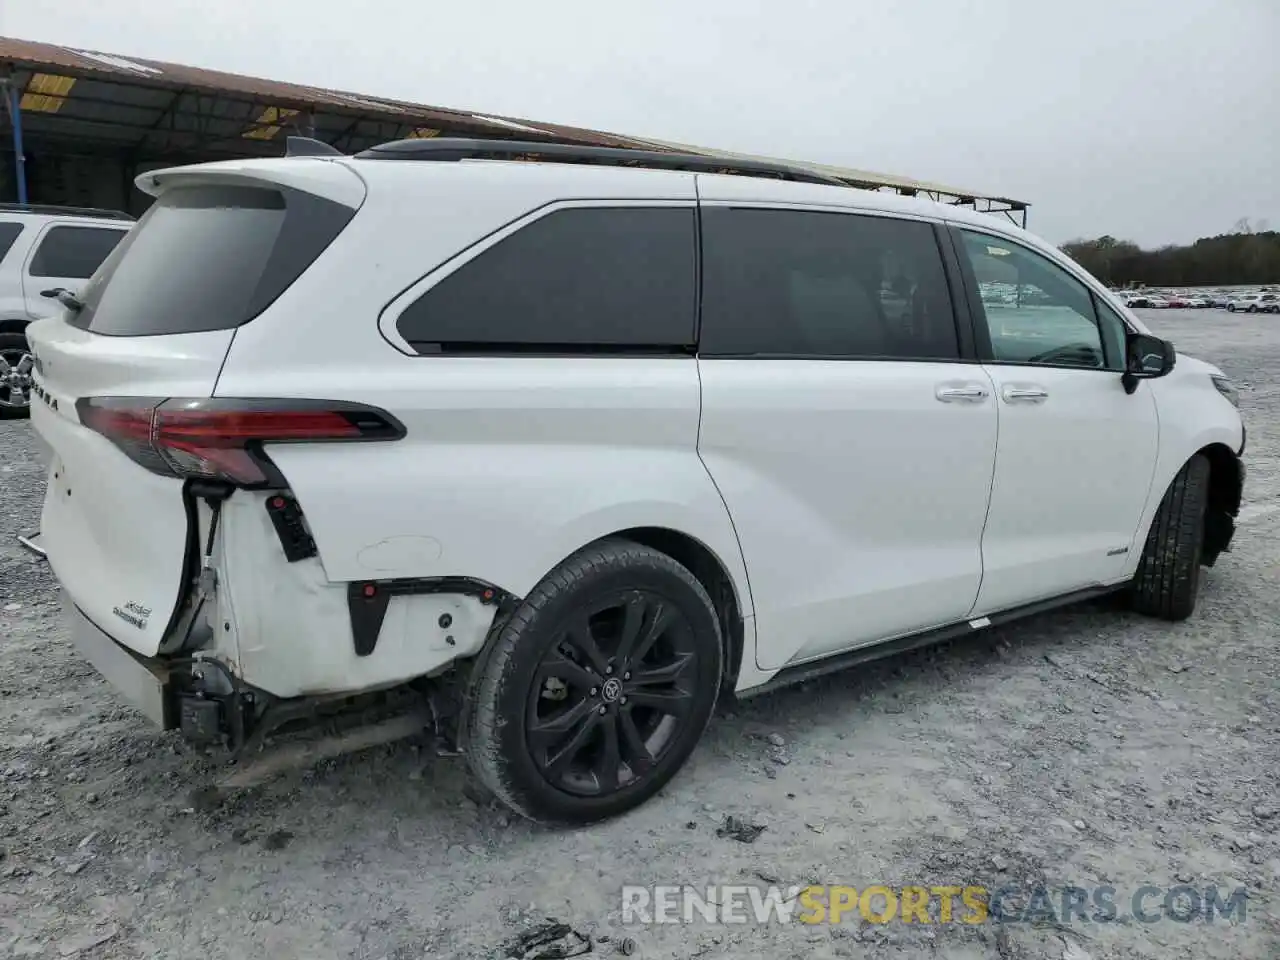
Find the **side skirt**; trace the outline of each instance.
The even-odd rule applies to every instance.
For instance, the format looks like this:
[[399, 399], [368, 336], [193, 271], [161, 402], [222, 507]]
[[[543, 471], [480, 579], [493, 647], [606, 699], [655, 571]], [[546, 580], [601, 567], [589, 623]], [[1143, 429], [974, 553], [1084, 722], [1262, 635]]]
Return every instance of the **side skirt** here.
[[763, 684], [738, 693], [736, 699], [745, 699], [767, 693], [848, 668], [977, 632], [991, 627], [1004, 625], [1062, 607], [1122, 591], [1129, 584], [1120, 584], [1089, 588], [982, 617], [958, 622], [919, 633], [865, 646], [812, 661], [784, 668]]

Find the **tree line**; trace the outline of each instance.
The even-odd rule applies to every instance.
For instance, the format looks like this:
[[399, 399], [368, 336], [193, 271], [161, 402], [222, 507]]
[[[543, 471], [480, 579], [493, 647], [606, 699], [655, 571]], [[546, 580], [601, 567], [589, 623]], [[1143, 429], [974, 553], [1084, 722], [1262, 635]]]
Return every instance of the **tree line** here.
[[1240, 221], [1232, 232], [1199, 239], [1189, 245], [1167, 245], [1154, 250], [1144, 250], [1134, 243], [1106, 236], [1091, 240], [1075, 240], [1063, 245], [1063, 251], [1104, 283], [1113, 286], [1147, 285], [1157, 287], [1280, 283], [1280, 232], [1265, 229], [1253, 230], [1247, 221]]

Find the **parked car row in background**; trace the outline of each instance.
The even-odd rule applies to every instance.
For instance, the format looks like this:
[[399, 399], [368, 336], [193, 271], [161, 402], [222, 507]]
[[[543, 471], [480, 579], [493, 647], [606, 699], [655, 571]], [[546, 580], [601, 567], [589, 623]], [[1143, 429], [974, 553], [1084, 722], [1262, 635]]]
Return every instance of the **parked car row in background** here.
[[1267, 290], [1251, 292], [1199, 291], [1184, 293], [1164, 291], [1150, 291], [1114, 290], [1115, 294], [1130, 308], [1146, 308], [1150, 309], [1171, 308], [1189, 309], [1212, 308], [1225, 309], [1231, 312], [1268, 313], [1280, 313], [1280, 293]]

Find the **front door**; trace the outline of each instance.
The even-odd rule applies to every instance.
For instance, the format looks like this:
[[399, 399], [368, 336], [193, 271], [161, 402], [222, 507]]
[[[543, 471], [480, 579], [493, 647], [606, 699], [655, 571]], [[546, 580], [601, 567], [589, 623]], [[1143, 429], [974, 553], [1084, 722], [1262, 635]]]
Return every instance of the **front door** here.
[[742, 547], [755, 605], [758, 666], [770, 669], [962, 619], [975, 602], [982, 574], [980, 544], [995, 455], [996, 415], [991, 381], [978, 363], [964, 363], [935, 227], [925, 222], [848, 213], [708, 204], [708, 189], [702, 190], [703, 302], [699, 363], [702, 393], [699, 453], [727, 503]]
[[1129, 565], [1138, 525], [1146, 504], [1157, 455], [1158, 427], [1153, 393], [1141, 386], [1131, 395], [1122, 386], [1124, 325], [1119, 316], [1067, 269], [1041, 253], [1001, 236], [966, 229], [955, 231], [978, 320], [978, 343], [995, 388], [999, 437], [991, 504], [982, 541], [984, 578], [974, 617], [1120, 579]]

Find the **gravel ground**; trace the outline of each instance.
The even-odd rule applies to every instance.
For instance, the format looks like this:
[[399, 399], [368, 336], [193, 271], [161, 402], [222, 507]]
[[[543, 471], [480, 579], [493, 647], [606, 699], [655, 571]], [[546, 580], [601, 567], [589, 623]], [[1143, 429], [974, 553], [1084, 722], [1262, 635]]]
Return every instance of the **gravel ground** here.
[[[0, 425], [0, 956], [409, 958], [506, 956], [509, 939], [552, 917], [596, 938], [593, 956], [700, 957], [1161, 958], [1272, 958], [1280, 956], [1275, 890], [1280, 877], [1277, 657], [1280, 557], [1280, 318], [1179, 311], [1152, 314], [1154, 328], [1238, 379], [1250, 432], [1248, 502], [1234, 550], [1206, 575], [1196, 616], [1172, 627], [1098, 605], [1083, 606], [722, 709], [687, 770], [655, 801], [621, 820], [573, 832], [544, 832], [463, 797], [460, 761], [435, 759], [413, 742], [381, 748], [283, 776], [209, 813], [189, 806], [189, 791], [213, 775], [215, 760], [145, 726], [71, 650], [57, 618], [57, 587], [46, 565], [23, 552], [12, 538], [37, 527], [43, 480], [27, 423]], [[1043, 915], [1036, 924], [622, 925], [622, 884], [758, 883], [763, 878], [781, 883], [1114, 886], [1122, 915], [1130, 894], [1143, 885], [1249, 888], [1245, 922], [1065, 923]], [[728, 813], [768, 826], [750, 846], [715, 834]]]

